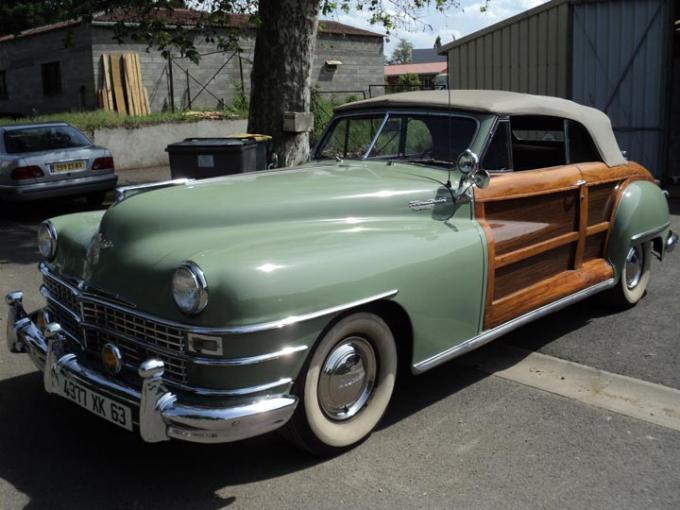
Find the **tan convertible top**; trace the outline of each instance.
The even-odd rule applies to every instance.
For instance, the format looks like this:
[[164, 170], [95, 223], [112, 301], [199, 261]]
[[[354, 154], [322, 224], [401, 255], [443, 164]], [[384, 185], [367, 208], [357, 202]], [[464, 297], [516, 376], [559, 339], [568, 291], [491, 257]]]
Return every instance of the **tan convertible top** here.
[[378, 107], [411, 107], [450, 108], [458, 110], [470, 110], [489, 113], [513, 115], [543, 115], [560, 117], [580, 122], [590, 133], [605, 163], [610, 167], [626, 163], [613, 133], [609, 118], [602, 111], [561, 98], [504, 91], [486, 90], [435, 90], [399, 93], [353, 102], [337, 107], [334, 111], [341, 112]]

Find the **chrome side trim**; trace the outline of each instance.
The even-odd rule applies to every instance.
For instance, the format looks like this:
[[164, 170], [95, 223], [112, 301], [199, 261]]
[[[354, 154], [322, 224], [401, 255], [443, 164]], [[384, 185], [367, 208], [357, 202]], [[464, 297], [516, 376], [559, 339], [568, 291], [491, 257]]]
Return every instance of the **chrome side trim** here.
[[194, 364], [216, 366], [246, 366], [276, 360], [308, 349], [308, 347], [303, 345], [292, 347], [287, 347], [275, 352], [255, 356], [236, 358], [215, 358], [193, 357], [190, 358]]
[[631, 237], [631, 241], [635, 242], [641, 239], [645, 239], [654, 235], [662, 232], [666, 229], [670, 227], [670, 222], [668, 222], [663, 225], [659, 227], [654, 228], [644, 232], [636, 234]]
[[[96, 303], [152, 321], [189, 332], [201, 334], [227, 335], [236, 334], [247, 334], [277, 329], [333, 314], [370, 303], [377, 300], [391, 298], [397, 295], [399, 291], [395, 289], [364, 298], [304, 314], [285, 317], [285, 318], [267, 322], [222, 328], [217, 328], [198, 326], [194, 326], [165, 319], [95, 297], [93, 295], [80, 292], [71, 285], [67, 285], [79, 299]], [[39, 269], [43, 274], [62, 282], [64, 281], [57, 276], [42, 262]]]
[[537, 319], [575, 303], [614, 286], [616, 282], [615, 278], [611, 278], [554, 302], [527, 313], [489, 330], [484, 331], [478, 335], [429, 358], [413, 365], [411, 370], [416, 374], [420, 374], [438, 365], [462, 355], [486, 344], [497, 338]]

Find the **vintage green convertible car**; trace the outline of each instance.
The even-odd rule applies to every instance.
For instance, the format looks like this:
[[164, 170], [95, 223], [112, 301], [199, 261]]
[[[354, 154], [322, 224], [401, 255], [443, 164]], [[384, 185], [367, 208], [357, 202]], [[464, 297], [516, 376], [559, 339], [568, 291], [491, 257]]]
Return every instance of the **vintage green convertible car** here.
[[626, 307], [641, 299], [649, 282], [652, 254], [661, 259], [678, 243], [670, 229], [667, 199], [644, 168], [623, 158], [605, 114], [563, 99], [504, 92], [459, 90], [403, 93], [340, 106], [308, 163], [296, 168], [122, 189], [110, 210], [66, 215], [44, 222], [38, 232], [47, 307], [27, 315], [19, 291], [9, 293], [8, 347], [13, 352], [26, 351], [44, 374], [45, 390], [66, 398], [154, 443], [172, 438], [201, 442], [229, 442], [283, 428], [287, 435], [312, 452], [333, 453], [363, 441], [377, 425], [392, 396], [398, 365], [418, 374], [462, 354], [532, 320], [605, 290], [608, 303]]

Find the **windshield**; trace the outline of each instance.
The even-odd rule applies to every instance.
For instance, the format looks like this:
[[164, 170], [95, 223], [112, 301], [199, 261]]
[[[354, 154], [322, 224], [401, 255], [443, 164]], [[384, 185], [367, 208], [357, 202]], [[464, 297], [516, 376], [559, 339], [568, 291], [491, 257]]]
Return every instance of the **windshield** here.
[[409, 161], [449, 164], [455, 162], [459, 154], [469, 147], [475, 134], [477, 125], [475, 119], [452, 114], [421, 114], [377, 113], [364, 116], [340, 117], [333, 123], [317, 150], [316, 159], [397, 159]]
[[69, 126], [44, 126], [40, 127], [29, 127], [9, 130], [5, 132], [4, 137], [5, 150], [9, 154], [15, 154], [78, 147], [90, 145], [89, 141], [84, 135], [74, 128]]

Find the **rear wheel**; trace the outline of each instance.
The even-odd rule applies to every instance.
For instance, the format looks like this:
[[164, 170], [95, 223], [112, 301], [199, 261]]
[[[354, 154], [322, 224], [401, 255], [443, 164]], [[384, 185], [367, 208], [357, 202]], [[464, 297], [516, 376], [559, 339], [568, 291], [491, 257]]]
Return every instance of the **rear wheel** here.
[[385, 412], [393, 391], [397, 369], [397, 350], [392, 332], [385, 322], [377, 315], [361, 312], [346, 317], [334, 325], [319, 342], [306, 365], [295, 390], [301, 401], [285, 432], [288, 438], [312, 453], [319, 455], [333, 455], [357, 444], [369, 436]]
[[632, 307], [643, 297], [649, 282], [651, 274], [651, 242], [636, 245], [631, 247], [628, 252], [621, 273], [620, 281], [617, 286], [611, 289], [607, 295], [607, 303], [618, 309], [626, 309]]

